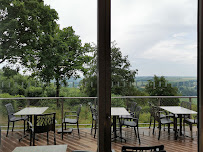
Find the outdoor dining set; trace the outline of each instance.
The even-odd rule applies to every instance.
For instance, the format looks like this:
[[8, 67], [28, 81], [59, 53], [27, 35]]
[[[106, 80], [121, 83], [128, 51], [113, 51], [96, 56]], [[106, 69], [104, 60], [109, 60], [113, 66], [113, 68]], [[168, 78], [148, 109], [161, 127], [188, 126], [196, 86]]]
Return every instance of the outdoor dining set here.
[[[192, 125], [197, 124], [197, 112], [192, 110], [191, 109], [191, 103], [189, 102], [182, 101], [180, 106], [157, 106], [152, 103], [154, 102], [148, 102], [149, 106], [150, 118], [150, 122], [149, 129], [153, 121], [154, 125], [152, 134], [154, 134], [158, 122], [158, 141], [161, 137], [161, 133], [162, 125], [164, 125], [164, 131], [166, 124], [168, 127], [168, 134], [170, 134], [171, 128], [174, 132], [174, 139], [176, 140], [180, 137], [185, 137], [185, 124], [189, 124], [191, 135], [189, 136], [193, 139]], [[49, 107], [27, 107], [17, 112], [15, 112], [13, 107], [11, 103], [5, 105], [7, 110], [8, 116], [8, 125], [6, 137], [9, 135], [9, 131], [10, 123], [12, 123], [12, 131], [14, 130], [14, 126], [16, 121], [24, 121], [24, 126], [23, 137], [19, 138], [19, 142], [25, 137], [29, 135], [30, 139], [30, 146], [35, 144], [36, 134], [41, 133], [47, 133], [47, 145], [49, 142], [49, 133], [51, 130], [54, 134], [54, 143], [56, 146], [56, 113], [44, 113]], [[126, 142], [126, 139], [123, 135], [123, 130], [124, 126], [128, 128], [133, 128], [134, 130], [135, 136], [138, 140], [139, 145], [141, 142], [139, 131], [139, 125], [140, 114], [143, 108], [135, 102], [131, 102], [127, 107], [111, 107], [112, 125], [112, 141], [117, 141], [118, 138], [122, 142]], [[80, 139], [79, 118], [81, 110], [82, 105], [78, 105], [77, 111], [68, 111], [64, 113], [61, 124], [61, 128], [57, 131], [61, 134], [62, 141], [65, 133], [71, 133], [74, 129], [67, 128], [67, 124], [76, 124], [77, 128], [78, 135]], [[98, 123], [98, 117], [97, 106], [91, 103], [88, 103], [91, 113], [91, 135], [92, 133], [95, 139], [97, 135]], [[133, 149], [130, 147], [124, 146], [122, 150], [127, 152], [127, 149]], [[63, 146], [59, 148], [66, 149], [67, 146], [63, 147]], [[163, 145], [160, 150], [164, 151]], [[182, 129], [184, 132], [183, 134]], [[26, 133], [29, 132], [29, 134]]]

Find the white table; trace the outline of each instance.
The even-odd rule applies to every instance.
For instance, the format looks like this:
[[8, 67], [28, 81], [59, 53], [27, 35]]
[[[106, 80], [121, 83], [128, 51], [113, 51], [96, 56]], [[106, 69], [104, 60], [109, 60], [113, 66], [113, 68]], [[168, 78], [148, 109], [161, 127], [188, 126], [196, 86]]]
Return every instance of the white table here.
[[116, 131], [116, 117], [120, 116], [129, 115], [131, 114], [123, 107], [111, 107], [111, 114], [113, 117], [113, 127], [114, 135], [114, 139], [115, 141], [118, 136], [119, 137], [118, 135], [117, 137]]
[[51, 145], [49, 146], [31, 146], [27, 147], [29, 146], [21, 147], [17, 147], [12, 151], [15, 152], [66, 152], [67, 148], [67, 145]]
[[[13, 114], [16, 115], [21, 115], [19, 116], [25, 115], [29, 117], [27, 118], [31, 120], [28, 121], [32, 122], [32, 116], [35, 115], [43, 114], [48, 108], [49, 107], [27, 107]], [[19, 141], [28, 136], [26, 135], [23, 136], [23, 137], [19, 139]]]
[[180, 137], [182, 134], [182, 115], [184, 115], [197, 114], [197, 112], [189, 109], [183, 108], [185, 107], [177, 106], [160, 106], [160, 108], [169, 112], [173, 114], [174, 114], [174, 125], [175, 127], [174, 126], [175, 130], [175, 139], [177, 139], [177, 117], [175, 117], [176, 114], [180, 120]]
[[42, 114], [49, 108], [47, 107], [29, 107], [25, 108], [15, 113], [14, 115], [35, 115]]

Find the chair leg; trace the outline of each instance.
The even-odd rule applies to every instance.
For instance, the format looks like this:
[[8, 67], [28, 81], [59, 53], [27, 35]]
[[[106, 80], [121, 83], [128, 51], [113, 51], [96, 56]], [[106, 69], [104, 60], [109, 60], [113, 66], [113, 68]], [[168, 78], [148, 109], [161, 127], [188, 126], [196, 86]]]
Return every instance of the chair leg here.
[[62, 123], [62, 141], [63, 139], [63, 121]]
[[159, 123], [159, 131], [158, 140], [160, 140], [161, 128], [161, 123]]
[[191, 137], [193, 139], [192, 126], [192, 124], [190, 124]]
[[135, 126], [134, 128], [135, 134], [135, 135], [137, 139], [137, 134]]
[[155, 125], [155, 120], [154, 118], [154, 123], [153, 130], [152, 134], [154, 135]]
[[137, 127], [137, 134], [139, 142], [140, 145], [141, 143], [139, 133], [138, 126]]
[[24, 136], [25, 134], [25, 119], [24, 121]]
[[14, 127], [14, 121], [13, 124], [12, 131], [13, 133]]
[[151, 126], [152, 117], [150, 114], [150, 119], [149, 130]]
[[49, 143], [49, 132], [47, 132], [47, 146]]
[[32, 144], [32, 131], [30, 131], [30, 147]]
[[97, 121], [95, 121], [95, 126], [94, 130], [95, 128], [94, 139], [96, 137], [96, 133], [97, 125]]
[[185, 123], [183, 119], [183, 125], [184, 135], [185, 137]]
[[92, 136], [93, 124], [93, 120], [92, 118], [92, 123], [91, 130], [91, 134]]
[[79, 138], [80, 138], [79, 127], [79, 125], [77, 121], [77, 126]]
[[168, 133], [170, 136], [170, 124], [168, 124]]
[[33, 146], [35, 146], [35, 133], [33, 133]]
[[120, 137], [122, 143], [122, 125], [120, 125]]
[[54, 133], [54, 145], [56, 145], [56, 139], [55, 130]]
[[7, 133], [6, 137], [8, 137], [9, 127], [10, 122], [8, 121]]

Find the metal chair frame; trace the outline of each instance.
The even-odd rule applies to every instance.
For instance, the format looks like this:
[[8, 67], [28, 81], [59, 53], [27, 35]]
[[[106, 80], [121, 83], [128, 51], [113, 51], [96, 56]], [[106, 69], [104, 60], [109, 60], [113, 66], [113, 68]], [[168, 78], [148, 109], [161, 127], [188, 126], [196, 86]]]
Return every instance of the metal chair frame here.
[[24, 121], [24, 136], [25, 134], [25, 121], [29, 118], [27, 116], [15, 117], [14, 114], [15, 112], [12, 104], [10, 103], [9, 103], [5, 105], [7, 111], [8, 117], [8, 124], [6, 137], [8, 137], [10, 122], [12, 122], [13, 124], [12, 131], [13, 133], [15, 122], [20, 121]]

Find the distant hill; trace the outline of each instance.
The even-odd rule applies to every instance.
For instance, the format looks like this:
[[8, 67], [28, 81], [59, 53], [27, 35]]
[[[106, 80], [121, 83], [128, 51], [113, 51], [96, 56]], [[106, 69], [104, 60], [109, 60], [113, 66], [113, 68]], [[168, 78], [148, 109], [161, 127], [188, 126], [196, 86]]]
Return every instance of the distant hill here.
[[[197, 77], [178, 76], [166, 76], [166, 80], [168, 80], [168, 82], [172, 84], [173, 87], [177, 87], [179, 89], [179, 93], [185, 96], [196, 96], [197, 94]], [[134, 86], [138, 88], [139, 89], [143, 90], [145, 87], [147, 83], [148, 85], [148, 80], [153, 80], [153, 76], [137, 76], [136, 75], [135, 82]], [[77, 79], [72, 78], [67, 80], [68, 84], [68, 87], [78, 87], [80, 82], [83, 78], [79, 78]], [[53, 79], [52, 82], [55, 82]]]

